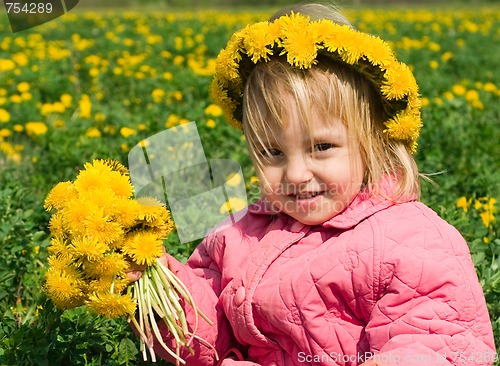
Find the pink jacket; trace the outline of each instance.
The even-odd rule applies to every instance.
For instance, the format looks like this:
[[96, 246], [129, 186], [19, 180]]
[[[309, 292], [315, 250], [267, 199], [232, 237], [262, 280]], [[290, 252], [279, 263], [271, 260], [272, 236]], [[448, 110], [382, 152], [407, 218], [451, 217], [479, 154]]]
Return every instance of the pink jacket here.
[[[491, 364], [494, 353], [492, 329], [484, 298], [466, 243], [458, 231], [419, 201], [396, 204], [371, 197], [361, 192], [345, 211], [319, 226], [306, 226], [286, 215], [272, 212], [263, 200], [251, 205], [247, 213], [237, 222], [207, 236], [184, 266], [171, 257], [168, 264], [190, 289], [195, 301], [216, 324], [210, 327], [201, 319], [197, 334], [214, 345], [221, 360], [217, 361], [213, 350], [195, 342], [195, 355], [183, 353], [188, 365], [248, 366], [253, 365], [359, 365], [371, 357], [380, 364], [395, 365], [441, 365], [458, 364], [476, 365]], [[164, 359], [169, 358], [159, 345], [156, 350]], [[171, 341], [163, 326], [164, 340]], [[192, 319], [192, 311], [187, 309], [188, 317]]]

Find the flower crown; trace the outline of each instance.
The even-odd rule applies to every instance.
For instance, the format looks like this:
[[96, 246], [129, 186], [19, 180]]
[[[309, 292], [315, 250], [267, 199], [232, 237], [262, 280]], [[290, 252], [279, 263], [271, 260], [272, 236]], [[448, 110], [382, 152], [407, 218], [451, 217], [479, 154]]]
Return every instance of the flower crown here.
[[269, 61], [271, 57], [285, 55], [289, 64], [300, 69], [307, 69], [316, 64], [318, 55], [324, 55], [348, 65], [368, 79], [380, 94], [383, 107], [389, 118], [385, 123], [384, 131], [390, 138], [404, 142], [412, 153], [416, 150], [419, 133], [422, 124], [420, 114], [421, 101], [418, 94], [418, 87], [412, 72], [406, 64], [399, 62], [388, 44], [379, 38], [356, 30], [346, 25], [340, 25], [328, 19], [312, 21], [306, 16], [296, 13], [279, 17], [271, 22], [266, 21], [252, 24], [233, 34], [226, 46], [217, 56], [215, 75], [211, 85], [211, 95], [215, 103], [221, 107], [228, 122], [237, 129], [242, 129], [242, 108], [243, 92], [246, 81], [256, 63]]

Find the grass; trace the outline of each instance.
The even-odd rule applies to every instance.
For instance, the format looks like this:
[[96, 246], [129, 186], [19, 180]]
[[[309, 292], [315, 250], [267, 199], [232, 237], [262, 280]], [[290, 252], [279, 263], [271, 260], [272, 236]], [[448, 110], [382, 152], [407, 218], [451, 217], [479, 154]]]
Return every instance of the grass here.
[[[82, 7], [52, 22], [29, 31], [12, 34], [5, 19], [0, 20], [0, 213], [0, 365], [141, 365], [137, 339], [124, 319], [112, 320], [96, 317], [85, 308], [63, 311], [54, 308], [42, 291], [50, 241], [48, 229], [49, 214], [42, 209], [44, 197], [56, 183], [74, 178], [84, 163], [95, 158], [114, 158], [126, 163], [129, 150], [141, 140], [184, 121], [196, 121], [208, 159], [227, 158], [237, 161], [242, 167], [250, 197], [256, 197], [251, 181], [254, 174], [240, 134], [227, 126], [222, 117], [209, 109], [208, 85], [211, 79], [211, 62], [232, 32], [248, 22], [267, 18], [272, 11], [229, 11], [217, 16], [212, 12], [143, 12], [141, 7], [130, 13], [89, 13]], [[499, 42], [499, 14], [498, 7], [456, 8], [452, 11], [429, 6], [405, 11], [398, 8], [350, 9], [348, 13], [359, 28], [379, 35], [391, 42], [401, 59], [411, 65], [417, 78], [424, 101], [423, 114], [424, 125], [416, 158], [422, 173], [440, 173], [433, 176], [436, 186], [423, 183], [422, 200], [458, 229], [467, 240], [486, 299], [494, 329], [496, 345], [500, 345], [500, 243], [496, 201], [500, 198], [499, 94], [500, 60], [491, 52]], [[198, 242], [180, 244], [174, 235], [166, 242], [169, 252], [185, 261]]]

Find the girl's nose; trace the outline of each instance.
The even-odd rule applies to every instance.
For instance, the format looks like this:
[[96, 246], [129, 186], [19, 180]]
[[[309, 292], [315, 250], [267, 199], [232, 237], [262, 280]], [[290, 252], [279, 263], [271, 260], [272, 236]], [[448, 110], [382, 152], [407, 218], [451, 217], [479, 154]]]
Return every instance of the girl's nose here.
[[295, 156], [288, 159], [286, 166], [285, 177], [287, 183], [298, 184], [308, 181], [312, 178], [312, 174], [305, 156]]

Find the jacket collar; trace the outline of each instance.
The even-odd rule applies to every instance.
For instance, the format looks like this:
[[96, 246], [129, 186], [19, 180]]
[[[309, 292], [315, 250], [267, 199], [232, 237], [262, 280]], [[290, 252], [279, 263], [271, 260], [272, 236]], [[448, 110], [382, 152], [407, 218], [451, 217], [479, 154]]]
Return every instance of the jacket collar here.
[[[381, 183], [381, 191], [383, 195], [375, 195], [370, 193], [365, 189], [361, 190], [346, 209], [337, 215], [326, 221], [319, 226], [343, 229], [347, 229], [357, 225], [360, 222], [368, 217], [397, 203], [386, 198], [383, 196], [390, 196], [394, 189], [396, 180], [386, 176]], [[248, 206], [248, 211], [254, 214], [267, 215], [285, 215], [275, 208], [267, 199], [263, 198]], [[414, 201], [416, 197], [411, 197], [405, 200], [405, 202]]]

